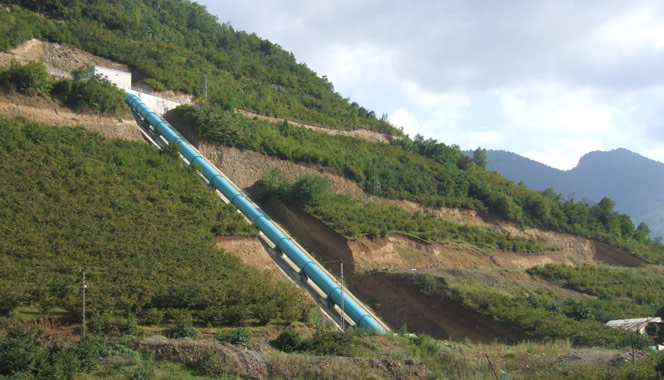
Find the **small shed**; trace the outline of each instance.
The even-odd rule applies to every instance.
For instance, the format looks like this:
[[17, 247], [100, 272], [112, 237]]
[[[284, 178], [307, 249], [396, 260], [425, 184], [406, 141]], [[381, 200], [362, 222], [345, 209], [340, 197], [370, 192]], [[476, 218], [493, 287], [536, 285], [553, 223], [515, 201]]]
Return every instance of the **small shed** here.
[[646, 318], [641, 318], [618, 320], [613, 320], [606, 323], [609, 326], [615, 328], [620, 328], [625, 330], [630, 331], [638, 332], [645, 335], [646, 331], [649, 326], [654, 324], [664, 328], [664, 320], [659, 317], [644, 317]]

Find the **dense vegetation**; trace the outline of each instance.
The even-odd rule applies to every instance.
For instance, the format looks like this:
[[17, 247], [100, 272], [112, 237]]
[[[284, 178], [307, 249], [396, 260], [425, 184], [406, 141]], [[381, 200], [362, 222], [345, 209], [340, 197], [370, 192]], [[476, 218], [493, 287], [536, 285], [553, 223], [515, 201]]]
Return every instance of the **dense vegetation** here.
[[[638, 305], [643, 305], [642, 310], [631, 312], [632, 315], [651, 316], [661, 314], [664, 318], [664, 302], [661, 296], [661, 289], [664, 289], [664, 269], [660, 267], [626, 268], [620, 267], [586, 265], [579, 267], [572, 267], [554, 264], [550, 264], [545, 266], [532, 268], [529, 273], [576, 291], [608, 300], [630, 299]], [[629, 314], [631, 310], [624, 310]]]
[[93, 76], [90, 68], [75, 70], [72, 74], [73, 79], [54, 80], [47, 72], [45, 65], [41, 62], [33, 61], [23, 65], [14, 61], [7, 70], [0, 70], [0, 88], [9, 93], [16, 93], [27, 96], [40, 96], [48, 99], [55, 98], [68, 107], [80, 112], [91, 112], [103, 115], [119, 115], [127, 110], [124, 103], [125, 94], [106, 79]]
[[[137, 319], [159, 324], [165, 317], [176, 321], [176, 335], [186, 335], [192, 320], [217, 325], [240, 324], [253, 321], [263, 324], [276, 319], [291, 321], [301, 318], [309, 308], [299, 291], [290, 284], [278, 283], [240, 263], [237, 257], [215, 250], [214, 235], [256, 234], [256, 229], [244, 220], [232, 205], [223, 205], [213, 192], [203, 186], [193, 170], [182, 165], [172, 150], [158, 151], [143, 144], [107, 139], [79, 128], [51, 128], [21, 120], [1, 119], [0, 128], [0, 313], [9, 315], [18, 307], [38, 308], [43, 315], [59, 310], [73, 317], [80, 314], [80, 287], [81, 267], [87, 266], [87, 306], [92, 330], [107, 332], [115, 328], [126, 332]], [[115, 316], [127, 317], [119, 328], [113, 321]]]
[[[539, 287], [535, 290], [512, 283], [495, 281], [491, 282], [481, 282], [469, 275], [462, 274], [441, 276], [425, 275], [420, 276], [415, 280], [425, 292], [439, 296], [450, 302], [458, 303], [471, 310], [479, 312], [516, 328], [530, 336], [539, 340], [556, 339], [568, 339], [576, 346], [601, 346], [618, 348], [633, 345], [644, 347], [652, 345], [652, 340], [643, 336], [608, 327], [604, 324], [609, 320], [633, 318], [637, 316], [653, 316], [664, 304], [656, 297], [661, 281], [661, 273], [646, 269], [620, 269], [598, 267], [597, 272], [610, 272], [633, 271], [633, 275], [622, 279], [625, 288], [634, 289], [645, 283], [650, 284], [641, 294], [609, 290], [600, 298], [586, 297], [576, 298], [554, 288]], [[596, 271], [592, 267], [576, 270], [572, 268], [557, 265], [531, 270], [536, 274], [570, 270], [580, 274]], [[600, 287], [610, 281], [600, 276], [590, 276], [586, 283], [593, 287]], [[649, 290], [653, 295], [645, 302], [641, 296]]]
[[628, 249], [654, 262], [662, 262], [663, 244], [648, 240], [646, 226], [638, 230], [628, 217], [615, 211], [613, 202], [607, 198], [596, 204], [562, 197], [550, 191], [538, 193], [507, 181], [500, 175], [482, 170], [469, 159], [463, 157], [458, 148], [422, 138], [396, 140], [391, 146], [356, 142], [342, 138], [320, 137], [288, 127], [280, 128], [280, 132], [267, 132], [267, 126], [256, 128], [259, 124], [230, 117], [231, 110], [236, 106], [264, 114], [287, 117], [328, 127], [345, 128], [360, 126], [385, 131], [395, 131], [388, 124], [355, 103], [351, 104], [333, 91], [332, 85], [324, 78], [320, 78], [276, 45], [244, 32], [235, 32], [229, 24], [221, 25], [198, 4], [175, 0], [152, 0], [115, 2], [60, 0], [37, 2], [29, 0], [12, 0], [4, 3], [15, 4], [67, 22], [63, 23], [44, 18], [15, 5], [0, 14], [1, 22], [0, 46], [6, 49], [32, 37], [71, 43], [92, 52], [130, 65], [147, 77], [146, 82], [159, 90], [165, 88], [199, 94], [203, 76], [208, 74], [210, 108], [201, 108], [196, 119], [215, 121], [204, 127], [207, 137], [227, 144], [252, 149], [286, 158], [321, 164], [334, 169], [357, 181], [370, 193], [389, 197], [415, 200], [427, 204], [474, 208], [487, 211], [518, 223], [581, 235]]
[[252, 150], [284, 159], [316, 164], [354, 180], [368, 193], [391, 198], [406, 199], [434, 206], [446, 206], [479, 209], [523, 225], [530, 225], [604, 241], [630, 250], [654, 262], [664, 262], [664, 245], [650, 240], [643, 226], [635, 227], [629, 216], [614, 211], [615, 203], [607, 198], [596, 204], [571, 199], [563, 200], [561, 196], [551, 191], [536, 192], [511, 182], [496, 172], [489, 172], [474, 164], [470, 158], [464, 157], [456, 146], [450, 147], [431, 139], [426, 140], [419, 136], [412, 140], [407, 137], [388, 144], [370, 142], [345, 136], [332, 136], [282, 123], [277, 125], [264, 121], [251, 119], [208, 105], [193, 107], [181, 107], [177, 110], [195, 125], [202, 137], [229, 146]]
[[384, 237], [391, 233], [399, 233], [431, 242], [467, 244], [480, 249], [493, 248], [518, 251], [538, 251], [555, 248], [545, 246], [535, 241], [483, 229], [456, 224], [431, 215], [407, 212], [398, 206], [359, 200], [348, 195], [336, 194], [328, 180], [318, 176], [303, 176], [294, 183], [290, 183], [280, 171], [269, 172], [260, 182], [260, 192], [265, 196], [273, 194], [315, 216], [339, 233], [349, 238], [356, 238], [361, 236]]
[[251, 34], [235, 31], [230, 24], [221, 24], [199, 4], [181, 0], [123, 0], [110, 2], [98, 0], [4, 0], [3, 4], [15, 4], [65, 22], [46, 19], [15, 5], [0, 13], [0, 49], [5, 50], [31, 38], [38, 38], [61, 43], [70, 43], [94, 54], [127, 64], [145, 76], [145, 82], [157, 90], [168, 89], [201, 95], [204, 76], [208, 77], [208, 94], [210, 102], [229, 109], [239, 107], [263, 114], [289, 118], [330, 128], [350, 129], [360, 127], [391, 133], [401, 133], [386, 121], [386, 116], [378, 119], [374, 113], [340, 96], [324, 75], [321, 79], [304, 64], [298, 64], [293, 56], [277, 45]]

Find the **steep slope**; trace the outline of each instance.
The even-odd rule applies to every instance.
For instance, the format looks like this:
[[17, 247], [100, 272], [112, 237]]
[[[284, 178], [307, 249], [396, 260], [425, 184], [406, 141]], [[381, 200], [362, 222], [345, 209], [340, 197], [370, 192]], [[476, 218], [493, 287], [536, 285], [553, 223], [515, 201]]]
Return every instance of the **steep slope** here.
[[245, 32], [235, 31], [230, 24], [221, 24], [199, 4], [178, 0], [124, 0], [111, 2], [62, 0], [45, 2], [36, 2], [29, 0], [9, 0], [1, 3], [15, 5], [4, 8], [0, 15], [0, 49], [7, 50], [31, 38], [35, 38], [74, 45], [87, 51], [131, 67], [136, 78], [156, 90], [182, 91], [197, 96], [204, 96], [203, 85], [207, 77], [207, 93], [210, 101], [228, 109], [236, 107], [264, 115], [282, 117], [327, 128], [348, 129], [365, 128], [391, 134], [401, 134], [401, 132], [368, 110], [336, 93], [332, 84], [325, 78], [319, 77], [304, 64], [298, 63], [293, 55], [276, 44]]
[[[184, 361], [208, 375], [228, 376], [229, 372], [247, 376], [322, 377], [425, 377], [429, 371], [412, 358], [426, 358], [431, 378], [488, 378], [503, 367], [519, 378], [544, 377], [578, 357], [569, 345], [622, 347], [631, 335], [604, 327], [605, 319], [657, 313], [663, 271], [659, 266], [640, 267], [643, 261], [622, 250], [596, 241], [529, 228], [496, 218], [496, 206], [505, 206], [508, 212], [544, 205], [544, 212], [561, 206], [456, 158], [456, 152], [435, 141], [404, 141], [374, 146], [393, 157], [373, 162], [373, 175], [380, 169], [380, 185], [371, 175], [371, 161], [364, 156], [363, 171], [343, 171], [329, 165], [331, 156], [311, 155], [312, 163], [200, 141], [212, 158], [224, 161], [251, 187], [270, 165], [285, 167], [291, 179], [314, 172], [333, 179], [337, 191], [354, 192], [357, 198], [397, 205], [412, 212], [412, 220], [445, 218], [487, 231], [504, 236], [504, 241], [515, 241], [511, 235], [539, 242], [554, 242], [559, 251], [545, 248], [534, 252], [498, 248], [480, 240], [433, 242], [393, 233], [384, 228], [350, 239], [296, 206], [271, 200], [299, 227], [300, 239], [316, 246], [321, 257], [342, 258], [350, 270], [347, 286], [358, 290], [397, 327], [454, 340], [518, 342], [524, 338], [549, 341], [561, 338], [565, 341], [542, 345], [531, 343], [514, 347], [461, 345], [408, 334], [384, 336], [334, 333], [324, 329], [306, 330], [297, 322], [250, 328], [263, 334], [250, 343], [258, 352], [218, 342], [137, 338], [133, 347], [146, 354]], [[121, 319], [127, 309], [138, 312], [142, 320], [158, 317], [164, 305], [192, 310], [200, 331], [209, 337], [216, 331], [202, 326], [237, 325], [242, 317], [258, 322], [279, 308], [279, 317], [288, 322], [302, 314], [286, 307], [307, 309], [289, 290], [238, 264], [237, 259], [214, 252], [212, 236], [233, 227], [234, 220], [209, 202], [211, 194], [203, 189], [192, 171], [174, 164], [172, 181], [164, 181], [153, 169], [167, 167], [174, 157], [117, 140], [110, 145], [121, 148], [130, 145], [134, 150], [108, 152], [91, 142], [78, 149], [69, 134], [49, 141], [52, 132], [20, 120], [29, 127], [19, 133], [0, 125], [3, 143], [19, 137], [21, 142], [2, 145], [8, 149], [20, 148], [37, 171], [21, 182], [27, 165], [9, 154], [1, 168], [7, 173], [2, 220], [20, 220], [22, 224], [39, 223], [27, 232], [10, 225], [0, 246], [22, 260], [48, 257], [20, 269], [3, 264], [1, 280], [19, 284], [27, 272], [32, 281], [47, 272], [51, 280], [48, 289], [30, 291], [21, 302], [33, 302], [47, 310], [64, 287], [70, 294], [78, 289], [78, 264], [65, 254], [72, 248], [97, 269], [111, 269], [89, 279], [97, 285], [107, 280], [116, 285], [95, 308], [108, 307]], [[144, 10], [122, 2], [110, 13], [105, 2], [58, 0], [40, 3], [17, 1], [78, 24], [81, 11], [130, 41]], [[387, 167], [391, 158], [403, 164], [405, 175], [413, 175], [418, 163], [441, 164], [444, 181], [417, 190], [396, 182]], [[410, 360], [330, 359], [267, 354], [266, 340], [280, 342], [280, 331], [292, 348], [310, 353]], [[465, 176], [473, 177], [474, 193], [444, 193], [448, 197], [428, 199], [428, 206], [399, 198], [405, 195], [424, 202], [416, 190], [436, 191]], [[98, 185], [118, 187], [128, 179], [138, 181], [146, 172], [158, 185], [132, 187], [128, 198], [117, 199]], [[251, 239], [217, 236], [216, 245], [240, 250], [251, 256], [261, 249]], [[143, 206], [166, 211], [167, 230], [161, 232], [159, 222], [134, 213]], [[167, 17], [168, 6], [182, 4], [186, 11], [199, 9], [187, 2], [153, 1]], [[113, 360], [137, 361], [136, 353], [119, 344], [116, 348], [128, 355], [113, 355]], [[271, 128], [293, 138], [304, 130], [270, 124]], [[441, 200], [472, 207], [468, 209], [439, 208]], [[78, 298], [64, 298], [68, 312], [77, 312]], [[167, 250], [145, 257], [141, 252], [154, 244]], [[79, 194], [98, 200], [98, 204], [78, 202], [69, 198]], [[141, 280], [158, 281], [168, 279], [168, 286], [138, 285]], [[122, 377], [145, 377], [146, 366], [142, 366]], [[199, 238], [182, 237], [172, 226], [196, 233]], [[119, 256], [127, 266], [118, 271], [109, 264]], [[318, 140], [324, 145], [339, 142], [326, 134]], [[173, 188], [179, 180], [191, 184], [183, 192]], [[223, 326], [219, 338], [240, 331]], [[259, 254], [248, 259], [260, 268], [264, 263]], [[132, 314], [128, 312], [121, 328], [131, 328]], [[112, 218], [126, 219], [119, 226], [107, 228]], [[69, 184], [80, 185], [85, 180], [89, 186], [76, 186], [75, 191], [61, 191]], [[65, 345], [52, 345], [54, 352], [69, 353]], [[25, 290], [4, 285], [0, 290], [8, 293]], [[58, 218], [82, 218], [64, 226]], [[392, 192], [393, 198], [379, 197], [381, 188]], [[348, 139], [342, 141], [356, 147], [366, 143]], [[242, 268], [236, 276], [226, 272], [230, 267]], [[626, 361], [614, 352], [604, 358]], [[491, 212], [481, 209], [477, 201], [488, 203]], [[233, 111], [223, 98], [218, 107]], [[109, 37], [93, 23], [90, 30]], [[101, 376], [116, 375], [117, 365]], [[106, 323], [97, 313], [93, 325]], [[145, 169], [131, 175], [133, 164]], [[308, 338], [302, 339], [293, 333], [303, 330]], [[191, 27], [203, 33], [192, 16]], [[125, 46], [109, 38], [110, 47]], [[542, 350], [557, 358], [544, 360]], [[65, 158], [64, 163], [53, 164], [54, 157]], [[50, 255], [53, 247], [66, 253]], [[193, 215], [177, 207], [183, 203]], [[598, 261], [616, 266], [595, 266]], [[152, 29], [141, 30], [153, 37]], [[22, 12], [12, 8], [13, 17]], [[292, 120], [293, 115], [276, 114]], [[13, 29], [8, 38], [18, 37]], [[24, 196], [18, 203], [10, 199]], [[56, 181], [69, 180], [64, 186]], [[78, 236], [79, 229], [88, 235]]]
[[604, 197], [608, 197], [616, 202], [616, 209], [632, 216], [636, 224], [644, 222], [649, 226], [654, 236], [664, 237], [664, 194], [661, 190], [664, 186], [664, 164], [652, 160], [625, 149], [618, 149], [606, 152], [591, 152], [583, 156], [576, 167], [568, 171], [555, 169], [510, 152], [498, 151], [489, 151], [489, 160], [488, 169], [499, 171], [506, 177], [516, 182], [522, 181], [530, 188], [541, 191], [550, 188], [566, 196], [598, 202]]

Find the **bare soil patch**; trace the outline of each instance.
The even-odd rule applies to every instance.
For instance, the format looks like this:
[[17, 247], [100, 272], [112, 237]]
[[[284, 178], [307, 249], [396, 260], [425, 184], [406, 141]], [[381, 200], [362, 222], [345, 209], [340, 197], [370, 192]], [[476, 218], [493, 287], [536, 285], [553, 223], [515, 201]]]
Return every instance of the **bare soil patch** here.
[[[422, 243], [410, 238], [394, 235], [382, 240], [363, 238], [351, 243], [357, 262], [366, 264], [366, 269], [385, 267], [435, 268], [448, 266], [468, 268], [493, 267], [524, 268], [551, 263], [570, 265], [579, 265], [583, 263], [602, 263], [614, 265], [639, 266], [644, 264], [643, 260], [628, 252], [608, 245], [581, 237], [533, 228], [521, 229], [516, 225], [476, 211], [445, 208], [432, 209], [410, 201], [390, 199], [368, 195], [357, 184], [342, 176], [330, 172], [319, 166], [277, 159], [257, 152], [227, 147], [223, 145], [199, 140], [199, 150], [241, 188], [249, 188], [271, 170], [280, 169], [289, 179], [294, 180], [304, 175], [316, 174], [329, 178], [336, 192], [349, 194], [360, 199], [392, 204], [410, 212], [430, 213], [451, 222], [507, 233], [512, 235], [536, 240], [548, 245], [558, 247], [559, 251], [538, 253], [513, 253], [502, 251], [480, 253], [466, 249], [460, 249], [447, 245]], [[184, 135], [192, 133], [193, 126], [181, 126], [178, 122], [178, 128]], [[413, 255], [403, 254], [407, 251], [423, 251], [426, 255]]]
[[[643, 262], [630, 253], [609, 246], [605, 244], [586, 240], [586, 251], [580, 250], [578, 257], [575, 249], [540, 252], [515, 252], [499, 250], [483, 250], [451, 244], [429, 243], [411, 237], [398, 234], [392, 234], [384, 238], [374, 238], [364, 237], [350, 240], [345, 238], [316, 218], [272, 197], [264, 206], [267, 211], [296, 235], [303, 246], [315, 252], [325, 252], [326, 260], [341, 259], [357, 274], [375, 270], [384, 271], [434, 271], [448, 269], [480, 269], [485, 270], [508, 269], [527, 269], [538, 265], [553, 264], [574, 265], [584, 262], [596, 262], [617, 265], [639, 265]], [[574, 242], [576, 238], [556, 233], [550, 233]]]
[[[488, 342], [497, 339], [501, 341], [510, 342], [521, 339], [521, 335], [505, 326], [499, 326], [486, 317], [453, 304], [445, 303], [438, 298], [422, 293], [406, 274], [399, 274], [379, 272], [399, 267], [399, 261], [393, 258], [396, 254], [368, 239], [350, 242], [315, 218], [283, 203], [272, 197], [263, 207], [276, 220], [289, 230], [302, 246], [322, 261], [343, 260], [347, 283], [352, 292], [376, 309], [385, 322], [392, 328], [399, 328], [406, 322], [410, 331], [428, 334], [436, 338], [458, 340], [471, 339], [475, 341]], [[370, 250], [376, 258], [367, 258], [357, 247], [363, 244], [366, 248], [375, 243], [378, 247]], [[458, 262], [463, 262], [463, 256], [458, 258]], [[336, 268], [328, 267], [335, 274]]]
[[393, 140], [400, 138], [392, 135], [364, 129], [342, 130], [325, 128], [303, 123], [297, 121], [281, 118], [262, 115], [245, 110], [236, 108], [235, 112], [249, 118], [267, 121], [274, 123], [281, 123], [285, 121], [289, 124], [294, 126], [306, 128], [318, 132], [325, 133], [331, 135], [340, 135], [358, 138], [361, 139], [372, 142], [388, 143]]
[[264, 246], [257, 237], [237, 236], [224, 236], [216, 238], [216, 247], [232, 254], [240, 258], [243, 263], [260, 271], [270, 272], [273, 278], [282, 278], [278, 267], [269, 255]]
[[13, 59], [23, 64], [30, 61], [41, 60], [50, 68], [68, 73], [82, 66], [89, 65], [91, 61], [98, 65], [127, 72], [131, 71], [127, 65], [117, 63], [112, 61], [92, 54], [72, 46], [42, 41], [36, 39], [32, 39], [7, 52], [0, 52], [0, 66], [7, 67]]
[[354, 278], [352, 288], [355, 293], [375, 308], [381, 316], [391, 327], [396, 328], [407, 324], [409, 332], [425, 333], [435, 338], [457, 341], [462, 341], [469, 339], [475, 342], [489, 343], [495, 340], [506, 343], [516, 343], [527, 337], [519, 331], [476, 312], [468, 310], [457, 304], [443, 300], [439, 297], [423, 293], [414, 281], [414, 275], [401, 273], [393, 273], [377, 272], [362, 275]]
[[107, 137], [114, 138], [118, 138], [135, 141], [142, 141], [143, 139], [133, 119], [119, 119], [116, 117], [103, 117], [98, 115], [77, 113], [67, 108], [60, 106], [53, 102], [39, 98], [33, 98], [16, 95], [9, 96], [5, 95], [0, 97], [0, 114], [16, 117], [22, 117], [31, 120], [49, 125], [60, 126], [82, 126], [89, 130], [98, 132]]
[[227, 147], [219, 144], [202, 141], [199, 146], [199, 151], [216, 166], [238, 186], [246, 189], [252, 186], [271, 170], [278, 169], [284, 173], [289, 179], [294, 180], [302, 176], [314, 174], [323, 176], [330, 179], [335, 191], [361, 197], [365, 194], [360, 187], [350, 180], [338, 175], [329, 172], [320, 167], [270, 157], [256, 152]]

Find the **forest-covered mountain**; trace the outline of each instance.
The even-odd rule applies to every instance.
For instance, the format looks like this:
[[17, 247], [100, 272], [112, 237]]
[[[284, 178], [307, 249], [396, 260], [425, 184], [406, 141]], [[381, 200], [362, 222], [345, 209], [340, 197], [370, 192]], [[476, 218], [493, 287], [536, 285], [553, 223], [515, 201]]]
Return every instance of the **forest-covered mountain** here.
[[550, 188], [568, 198], [574, 198], [578, 200], [586, 199], [593, 202], [598, 202], [604, 197], [608, 197], [615, 201], [617, 210], [631, 216], [636, 224], [644, 222], [648, 225], [653, 236], [664, 237], [664, 168], [664, 164], [647, 158], [625, 149], [617, 149], [608, 152], [598, 151], [588, 153], [582, 157], [576, 167], [568, 171], [559, 170], [507, 151], [493, 150], [488, 151], [489, 162], [487, 169], [498, 171], [511, 180], [517, 183], [523, 181], [529, 188], [541, 191]]

